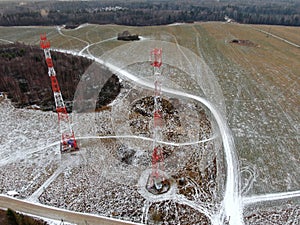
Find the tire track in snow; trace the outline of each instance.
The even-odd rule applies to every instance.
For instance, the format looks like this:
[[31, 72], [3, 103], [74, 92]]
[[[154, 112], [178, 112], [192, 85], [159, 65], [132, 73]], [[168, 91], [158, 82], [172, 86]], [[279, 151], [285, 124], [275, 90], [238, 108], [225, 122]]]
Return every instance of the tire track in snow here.
[[300, 197], [300, 190], [296, 191], [288, 192], [277, 193], [273, 193], [260, 195], [247, 197], [243, 197], [243, 204], [246, 205], [254, 204], [259, 202], [272, 201], [281, 200], [285, 199], [292, 198]]
[[[221, 224], [225, 216], [227, 220], [229, 220], [229, 224], [235, 225], [244, 224], [243, 220], [242, 209], [242, 204], [239, 187], [239, 178], [238, 163], [237, 158], [235, 154], [235, 149], [234, 145], [233, 138], [224, 118], [221, 114], [210, 102], [205, 99], [201, 97], [179, 91], [174, 90], [167, 88], [162, 88], [162, 92], [173, 95], [193, 99], [205, 105], [211, 112], [216, 120], [219, 127], [221, 137], [223, 142], [226, 161], [226, 166], [227, 170], [226, 177], [226, 186], [224, 196], [223, 204], [223, 208], [220, 213], [217, 219]], [[152, 83], [142, 80], [126, 71], [110, 63], [98, 58], [94, 58], [95, 61], [106, 66], [121, 76], [125, 78], [129, 79], [138, 84], [145, 87], [154, 89], [154, 87]]]

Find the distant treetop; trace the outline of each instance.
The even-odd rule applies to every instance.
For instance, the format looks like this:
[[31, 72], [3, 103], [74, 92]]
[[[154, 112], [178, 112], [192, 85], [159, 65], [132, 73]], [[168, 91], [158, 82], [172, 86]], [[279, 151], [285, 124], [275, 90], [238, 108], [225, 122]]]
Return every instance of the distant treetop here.
[[224, 17], [227, 16], [233, 20], [240, 23], [285, 25], [296, 26], [300, 26], [300, 2], [297, 0], [217, 0], [213, 1], [201, 0], [180, 1], [162, 0], [131, 0], [125, 1], [121, 0], [85, 1], [37, 1], [6, 1], [0, 0], [0, 26], [52, 25], [92, 23], [99, 24], [114, 24], [138, 26], [157, 25], [168, 24], [178, 22], [207, 21], [224, 21]]

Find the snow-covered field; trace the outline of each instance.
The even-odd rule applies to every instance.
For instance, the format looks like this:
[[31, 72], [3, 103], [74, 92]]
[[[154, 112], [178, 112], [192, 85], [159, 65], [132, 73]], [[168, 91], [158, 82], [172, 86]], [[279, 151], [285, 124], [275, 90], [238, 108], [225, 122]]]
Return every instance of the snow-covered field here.
[[1, 131], [0, 135], [1, 147], [0, 171], [1, 175], [1, 193], [5, 193], [12, 190], [18, 191], [22, 197], [27, 197], [31, 195], [36, 188], [40, 185], [57, 169], [60, 156], [57, 146], [58, 146], [57, 138], [59, 138], [57, 131], [56, 115], [50, 112], [45, 112], [22, 109], [15, 109], [11, 104], [9, 100], [4, 100], [0, 103], [1, 119]]
[[[168, 221], [168, 224], [221, 224], [226, 221], [231, 224], [300, 224], [299, 149], [299, 116], [296, 109], [290, 107], [295, 100], [291, 94], [277, 93], [274, 85], [264, 76], [266, 72], [256, 64], [251, 67], [251, 73], [237, 65], [241, 61], [249, 65], [251, 59], [247, 58], [253, 50], [243, 47], [239, 49], [220, 42], [218, 38], [211, 41], [200, 25], [185, 25], [169, 26], [169, 30], [187, 29], [198, 36], [185, 46], [193, 45], [192, 49], [209, 65], [210, 69], [179, 45], [189, 35], [183, 36], [164, 33], [160, 38], [175, 41], [173, 45], [163, 42], [150, 42], [154, 37], [149, 35], [140, 46], [136, 47], [134, 43], [121, 47], [102, 55], [104, 51], [115, 43], [114, 36], [92, 42], [87, 33], [80, 35], [80, 29], [87, 29], [95, 25], [87, 25], [76, 30], [76, 36], [72, 37], [72, 32], [58, 28], [58, 35], [77, 42], [74, 53], [68, 48], [70, 53], [79, 54], [89, 53], [85, 56], [97, 59], [112, 69], [124, 80], [122, 92], [112, 105], [111, 110], [72, 115], [75, 133], [79, 140], [81, 151], [71, 155], [60, 155], [58, 143], [59, 137], [56, 113], [13, 108], [9, 101], [5, 100], [0, 103], [0, 138], [1, 194], [14, 189], [20, 193], [20, 197], [50, 205], [83, 212], [89, 212], [143, 223], [154, 224], [160, 221]], [[176, 106], [182, 127], [174, 126], [174, 117], [167, 122], [166, 133], [171, 130], [180, 135], [176, 139], [164, 140], [162, 144], [171, 154], [166, 159], [166, 174], [172, 178], [172, 191], [158, 200], [143, 189], [144, 178], [152, 164], [148, 154], [151, 149], [151, 126], [149, 118], [137, 116], [133, 113], [133, 106], [136, 101], [151, 95], [151, 67], [147, 67], [145, 63], [153, 43], [164, 46], [166, 56], [163, 60], [168, 66], [163, 69], [165, 76], [163, 81], [165, 98]], [[226, 30], [226, 40], [235, 36], [234, 31], [225, 29], [222, 24], [217, 24], [212, 30]], [[231, 48], [231, 55], [240, 57], [234, 63], [222, 54], [223, 48]], [[278, 65], [272, 65], [273, 71], [277, 68], [281, 75], [294, 76], [292, 70], [284, 69]], [[287, 91], [298, 95], [299, 82], [295, 80]], [[226, 129], [225, 116], [232, 131], [237, 148], [232, 145], [230, 133]], [[290, 96], [291, 103], [284, 109], [282, 103], [285, 96]], [[202, 97], [210, 101], [205, 105], [196, 101]], [[202, 118], [199, 107], [203, 109], [208, 119]], [[229, 139], [228, 143], [221, 139], [225, 135]], [[181, 177], [187, 178], [183, 184], [179, 182]], [[1, 37], [5, 41], [11, 34]], [[53, 30], [51, 35], [58, 39]], [[234, 155], [238, 155], [237, 162]]]
[[[178, 193], [165, 199], [153, 200], [149, 197], [139, 194], [144, 187], [137, 185], [145, 170], [152, 168], [149, 156], [151, 149], [151, 139], [147, 140], [130, 139], [131, 130], [121, 129], [131, 122], [129, 118], [121, 119], [124, 108], [131, 106], [126, 103], [129, 99], [134, 100], [131, 94], [121, 93], [126, 97], [115, 101], [112, 112], [106, 111], [95, 113], [82, 113], [74, 124], [74, 129], [78, 137], [85, 137], [79, 139], [81, 149], [79, 153], [62, 155], [58, 153], [59, 147], [57, 142], [36, 148], [36, 143], [32, 142], [32, 138], [39, 140], [39, 136], [50, 131], [52, 126], [53, 136], [58, 136], [55, 113], [30, 110], [14, 109], [8, 99], [1, 103], [2, 115], [10, 113], [10, 117], [5, 118], [5, 123], [11, 127], [26, 129], [27, 138], [21, 144], [27, 148], [16, 148], [14, 153], [15, 157], [3, 157], [2, 164], [2, 193], [12, 190], [18, 191], [21, 198], [26, 198], [30, 201], [38, 201], [44, 204], [82, 212], [86, 212], [115, 217], [136, 222], [156, 222], [152, 217], [157, 213], [161, 214], [163, 220], [170, 220], [171, 212], [166, 212], [157, 206], [163, 204], [167, 207], [176, 206], [178, 216], [172, 220], [175, 224], [180, 221], [192, 222], [185, 219], [186, 210], [194, 215], [194, 219], [207, 221], [205, 214], [210, 217], [218, 205], [205, 202], [208, 200], [221, 201], [216, 192], [215, 178], [210, 178], [211, 186], [207, 185], [199, 187], [192, 178], [196, 179], [198, 175], [190, 175], [190, 180], [186, 180], [182, 187], [177, 187]], [[174, 188], [177, 186], [177, 179], [191, 169], [195, 170], [199, 166], [198, 162], [192, 163], [188, 157], [193, 157], [194, 160], [205, 157], [211, 160], [209, 154], [200, 153], [198, 149], [212, 148], [212, 144], [204, 143], [192, 144], [197, 141], [194, 136], [193, 126], [183, 127], [190, 130], [190, 137], [188, 138], [182, 134], [182, 142], [191, 143], [184, 146], [174, 146], [169, 149], [171, 155], [166, 158], [165, 166], [168, 176], [172, 176]], [[217, 176], [208, 172], [217, 170], [214, 163], [211, 167], [202, 161], [203, 183], [207, 176]], [[179, 112], [182, 124], [188, 123], [185, 116], [194, 114], [195, 119], [199, 116], [195, 111], [191, 104], [184, 114]], [[103, 140], [90, 137], [92, 135], [129, 136], [125, 138], [104, 138]], [[206, 131], [202, 129], [199, 135], [203, 140], [209, 138], [210, 124]], [[122, 160], [128, 151], [135, 151], [130, 163]], [[199, 205], [208, 205], [203, 213], [199, 214]], [[8, 139], [2, 142], [11, 149], [12, 142]], [[185, 201], [189, 201], [192, 206], [185, 206], [182, 216], [182, 207]], [[39, 129], [34, 121], [40, 121], [49, 126], [45, 126], [41, 123]], [[20, 115], [17, 127], [14, 123]], [[38, 135], [34, 136], [36, 130], [40, 129]], [[1, 136], [8, 134], [2, 131]], [[5, 154], [4, 147], [1, 152]], [[16, 132], [13, 128], [9, 130]], [[128, 89], [124, 92], [132, 91]]]

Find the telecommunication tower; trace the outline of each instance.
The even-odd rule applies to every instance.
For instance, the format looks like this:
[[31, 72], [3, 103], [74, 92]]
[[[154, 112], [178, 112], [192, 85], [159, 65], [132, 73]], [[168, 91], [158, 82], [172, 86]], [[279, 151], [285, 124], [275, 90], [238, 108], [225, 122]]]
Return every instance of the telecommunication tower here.
[[164, 162], [163, 151], [162, 147], [158, 144], [158, 140], [161, 139], [161, 129], [163, 125], [162, 99], [161, 96], [161, 84], [162, 86], [161, 77], [162, 55], [162, 49], [156, 48], [151, 51], [151, 64], [153, 67], [155, 80], [154, 81], [155, 92], [154, 99], [153, 125], [153, 141], [152, 164], [152, 170], [150, 175], [148, 179], [147, 186], [148, 191], [154, 194], [159, 194], [164, 193], [169, 190], [169, 185], [170, 187], [169, 181], [165, 178], [164, 171]]
[[59, 85], [54, 68], [53, 63], [51, 56], [50, 49], [50, 43], [47, 39], [46, 34], [41, 34], [40, 37], [40, 45], [41, 47], [44, 51], [45, 58], [48, 68], [48, 74], [50, 78], [53, 93], [56, 107], [56, 109], [58, 116], [59, 128], [60, 126], [61, 140], [60, 147], [61, 153], [75, 151], [79, 150], [75, 136], [71, 126], [69, 118], [66, 107], [63, 100]]

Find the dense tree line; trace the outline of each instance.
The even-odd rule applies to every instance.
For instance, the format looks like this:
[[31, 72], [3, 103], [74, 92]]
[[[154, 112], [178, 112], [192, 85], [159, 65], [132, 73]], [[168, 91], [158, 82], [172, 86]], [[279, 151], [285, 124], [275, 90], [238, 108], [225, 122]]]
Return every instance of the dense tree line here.
[[[30, 46], [19, 43], [12, 44], [0, 45], [0, 92], [6, 92], [8, 96], [16, 107], [24, 107], [34, 105], [40, 106], [42, 110], [55, 110], [55, 104], [51, 87], [51, 82], [48, 75], [48, 69], [45, 60], [43, 51], [39, 48], [35, 46]], [[84, 74], [89, 80], [89, 69], [93, 61], [86, 58], [52, 51], [51, 53], [55, 70], [64, 100], [68, 103], [67, 106], [68, 111], [71, 112], [75, 92], [78, 88], [78, 84]], [[110, 72], [106, 67], [93, 64], [95, 76], [95, 80], [85, 83], [81, 90], [84, 95], [84, 100], [87, 100], [89, 92], [93, 93], [94, 89], [98, 91], [98, 86], [102, 87], [96, 103], [96, 109], [100, 109], [108, 104], [116, 98], [120, 92], [121, 86], [118, 77]], [[103, 76], [108, 78], [103, 81]]]
[[262, 1], [236, 1], [232, 0], [209, 1], [201, 0], [177, 1], [157, 0], [123, 1], [119, 0], [113, 1], [105, 0], [103, 1], [79, 1], [75, 2], [65, 1], [48, 1], [29, 3], [23, 5], [8, 3], [0, 11], [0, 25], [4, 26], [27, 25], [53, 25], [90, 23], [103, 24], [113, 23], [117, 24], [141, 26], [142, 25], [159, 25], [177, 22], [208, 21], [223, 21], [226, 15], [240, 23], [265, 24], [290, 25], [300, 26], [300, 2], [291, 0], [289, 1], [272, 0]]
[[[0, 45], [0, 91], [7, 93], [9, 98], [11, 99], [15, 106], [20, 107], [36, 104], [47, 110], [52, 110], [55, 105], [51, 87], [51, 83], [48, 74], [48, 69], [45, 62], [43, 51], [39, 48], [35, 46], [30, 46], [19, 43], [14, 44]], [[85, 58], [57, 52], [51, 52], [59, 83], [61, 87], [63, 96], [65, 100], [69, 101], [73, 100], [74, 95], [77, 85], [80, 80], [81, 76], [92, 62], [91, 60]]]

